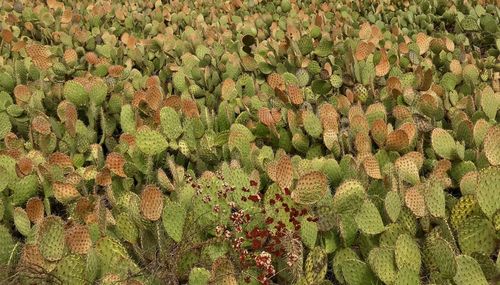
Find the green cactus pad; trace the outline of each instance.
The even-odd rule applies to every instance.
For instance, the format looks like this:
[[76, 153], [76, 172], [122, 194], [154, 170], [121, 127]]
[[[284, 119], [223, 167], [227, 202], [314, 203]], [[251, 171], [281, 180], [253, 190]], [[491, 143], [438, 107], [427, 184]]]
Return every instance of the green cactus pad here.
[[431, 273], [432, 277], [437, 280], [450, 279], [456, 274], [457, 268], [457, 264], [455, 258], [455, 254], [451, 246], [447, 241], [442, 238], [438, 237], [430, 237], [425, 241], [424, 254], [424, 263], [425, 265]]
[[22, 234], [24, 236], [28, 236], [31, 230], [31, 226], [29, 218], [25, 210], [19, 207], [16, 207], [13, 212], [13, 214], [14, 224], [18, 232]]
[[443, 129], [439, 128], [435, 128], [432, 132], [431, 139], [432, 137], [432, 146], [435, 152], [440, 156], [447, 159], [452, 159], [456, 157], [457, 153], [455, 141], [449, 133]]
[[307, 112], [304, 116], [303, 121], [304, 129], [306, 130], [307, 134], [314, 138], [318, 138], [322, 135], [323, 130], [320, 119], [313, 113], [311, 112]]
[[316, 223], [314, 222], [308, 221], [307, 219], [303, 219], [301, 223], [300, 233], [303, 243], [309, 248], [313, 248], [316, 244], [316, 242], [318, 234], [318, 227]]
[[476, 260], [469, 256], [465, 255], [461, 255], [456, 257], [457, 267], [457, 274], [453, 277], [453, 281], [458, 285], [485, 285], [489, 284], [486, 279], [479, 265]]
[[394, 284], [397, 285], [417, 285], [421, 284], [419, 273], [409, 268], [404, 268], [400, 269], [397, 274]]
[[494, 214], [494, 213], [500, 209], [500, 167], [496, 166], [497, 167], [489, 167], [480, 171], [476, 191], [476, 197], [480, 207], [487, 217], [491, 218]]
[[45, 259], [49, 261], [56, 261], [61, 259], [65, 251], [64, 242], [64, 226], [62, 221], [60, 217], [54, 216], [49, 216], [44, 219], [40, 225], [38, 235], [37, 242], [39, 246], [40, 252]]
[[420, 271], [421, 263], [421, 255], [419, 247], [416, 241], [412, 237], [407, 234], [403, 234], [398, 237], [396, 242], [395, 251], [395, 257], [396, 263], [400, 271], [404, 268], [408, 268], [417, 273]]
[[296, 203], [310, 205], [318, 202], [329, 190], [327, 177], [322, 173], [317, 171], [313, 171], [304, 175], [300, 177], [298, 181], [295, 189], [291, 192], [291, 197]]
[[345, 283], [344, 273], [343, 272], [342, 268], [344, 263], [349, 260], [359, 260], [359, 258], [356, 253], [355, 251], [350, 248], [341, 248], [335, 252], [334, 255], [332, 262], [333, 271], [336, 279], [343, 284]]
[[402, 205], [401, 199], [398, 193], [393, 191], [389, 191], [386, 195], [384, 202], [384, 206], [386, 213], [391, 220], [391, 221], [395, 222], [398, 218], [401, 211]]
[[490, 221], [484, 218], [476, 216], [472, 216], [465, 220], [463, 224], [459, 225], [457, 229], [457, 233], [458, 243], [462, 252], [462, 253], [470, 255], [471, 253], [476, 252], [485, 254], [489, 255], [493, 252], [496, 246], [496, 241], [495, 230], [493, 226]]
[[325, 251], [320, 247], [314, 247], [309, 253], [306, 259], [304, 266], [304, 270], [305, 278], [309, 284], [313, 284], [323, 280], [327, 272], [327, 256]]
[[130, 272], [137, 272], [140, 270], [137, 266], [130, 258], [125, 248], [119, 242], [114, 239], [110, 237], [102, 237], [95, 243], [95, 250], [99, 261], [101, 274], [103, 277], [106, 273], [127, 274]]
[[474, 195], [464, 195], [454, 204], [451, 210], [450, 220], [451, 226], [455, 229], [457, 229], [464, 224], [467, 219], [472, 216], [479, 215], [481, 211], [477, 202], [477, 200]]
[[166, 199], [162, 215], [162, 222], [165, 229], [167, 233], [174, 241], [179, 242], [182, 240], [183, 232], [184, 225], [186, 220], [186, 211], [182, 205], [176, 202], [173, 202], [168, 199]]
[[381, 217], [379, 212], [377, 208], [370, 200], [366, 200], [362, 205], [359, 211], [355, 217], [355, 220], [358, 226], [361, 231], [367, 234], [378, 234], [384, 231], [385, 228]]
[[347, 284], [352, 285], [367, 285], [371, 284], [375, 281], [375, 277], [373, 273], [369, 267], [366, 263], [360, 260], [356, 259], [348, 259], [343, 261], [341, 265], [342, 271], [343, 276]]
[[129, 242], [132, 243], [136, 243], [138, 239], [139, 233], [137, 227], [134, 222], [132, 218], [126, 213], [121, 213], [117, 216], [116, 221], [116, 225], [117, 235], [124, 240]]
[[145, 128], [143, 128], [137, 132], [136, 137], [136, 143], [139, 149], [143, 152], [148, 155], [155, 155], [160, 153], [164, 151], [168, 146], [166, 139], [157, 131]]
[[314, 49], [312, 40], [310, 36], [306, 35], [303, 35], [299, 40], [297, 44], [298, 44], [299, 49], [302, 54], [302, 55], [306, 55], [312, 52], [313, 50]]
[[435, 217], [445, 217], [445, 195], [442, 187], [440, 182], [431, 182], [426, 183], [425, 190], [425, 200], [427, 207], [428, 212]]
[[92, 83], [92, 86], [90, 90], [89, 95], [90, 102], [91, 102], [97, 106], [101, 105], [105, 102], [108, 91], [108, 87], [106, 83], [102, 80], [96, 80], [96, 81]]
[[63, 92], [66, 99], [77, 106], [81, 107], [86, 105], [89, 100], [89, 95], [82, 84], [76, 81], [72, 80], [65, 82]]
[[53, 274], [62, 284], [74, 284], [76, 285], [83, 284], [81, 285], [88, 284], [89, 281], [86, 276], [85, 271], [86, 265], [84, 257], [79, 255], [68, 255], [58, 262]]
[[380, 280], [387, 284], [393, 283], [396, 279], [397, 271], [394, 260], [395, 255], [393, 250], [389, 248], [382, 247], [378, 247], [370, 251], [368, 258], [368, 262], [371, 268]]
[[134, 134], [136, 130], [136, 120], [134, 112], [131, 106], [132, 105], [127, 104], [122, 106], [120, 116], [120, 124], [123, 131], [123, 132], [127, 133]]
[[211, 275], [210, 271], [207, 270], [203, 268], [193, 268], [190, 273], [189, 276], [189, 280], [188, 284], [191, 285], [208, 285], [210, 280]]
[[363, 186], [359, 181], [355, 180], [350, 180], [342, 183], [337, 189], [334, 196], [333, 203], [333, 208], [336, 213], [352, 212], [357, 210], [362, 204], [366, 196], [365, 188]]
[[0, 252], [0, 265], [7, 265], [11, 258], [12, 253], [15, 248], [15, 242], [11, 234], [7, 228], [2, 224], [0, 226], [0, 248], [3, 248]]
[[162, 130], [163, 132], [169, 140], [175, 140], [183, 134], [183, 130], [179, 115], [173, 108], [169, 107], [163, 107], [160, 112], [160, 118]]

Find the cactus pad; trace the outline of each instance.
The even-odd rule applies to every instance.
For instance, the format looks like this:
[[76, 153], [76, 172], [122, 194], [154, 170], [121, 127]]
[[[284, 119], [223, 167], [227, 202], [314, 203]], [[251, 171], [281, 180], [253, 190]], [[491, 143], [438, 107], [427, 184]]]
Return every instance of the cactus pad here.
[[300, 177], [295, 188], [292, 192], [291, 196], [293, 200], [297, 203], [302, 204], [313, 204], [319, 201], [329, 190], [327, 177], [323, 173], [319, 172], [311, 172]]
[[54, 216], [49, 216], [44, 219], [40, 226], [37, 241], [42, 255], [46, 260], [51, 261], [56, 261], [61, 259], [63, 255], [65, 250], [64, 241], [64, 226], [61, 218]]

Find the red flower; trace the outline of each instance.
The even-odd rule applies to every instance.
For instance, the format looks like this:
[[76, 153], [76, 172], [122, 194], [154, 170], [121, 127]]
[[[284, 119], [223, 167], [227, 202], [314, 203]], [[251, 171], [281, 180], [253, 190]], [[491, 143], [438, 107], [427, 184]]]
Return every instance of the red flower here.
[[260, 241], [257, 239], [253, 239], [252, 242], [252, 247], [254, 250], [259, 249], [262, 245], [261, 241]]

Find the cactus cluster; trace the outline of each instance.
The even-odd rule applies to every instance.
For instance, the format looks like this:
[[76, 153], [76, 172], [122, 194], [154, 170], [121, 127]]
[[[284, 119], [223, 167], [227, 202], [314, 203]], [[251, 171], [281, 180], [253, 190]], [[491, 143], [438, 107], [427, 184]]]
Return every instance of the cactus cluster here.
[[112, 1], [35, 1], [16, 0], [0, 2], [0, 284], [234, 285], [239, 284], [355, 285], [374, 284], [500, 284], [500, 10], [497, 2], [485, 0], [331, 1], [312, 0]]

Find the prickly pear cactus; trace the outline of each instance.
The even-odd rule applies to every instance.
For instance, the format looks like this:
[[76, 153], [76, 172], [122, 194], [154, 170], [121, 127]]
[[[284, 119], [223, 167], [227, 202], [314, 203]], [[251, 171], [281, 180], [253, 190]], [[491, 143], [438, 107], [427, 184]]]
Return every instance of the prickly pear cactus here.
[[0, 12], [0, 279], [10, 284], [184, 284], [196, 285], [237, 284], [265, 285], [278, 284], [324, 285], [333, 284], [498, 284], [500, 223], [500, 116], [500, 35], [498, 9], [491, 1], [347, 1], [285, 0], [263, 1], [96, 1], [83, 7], [78, 1], [14, 1], [1, 1]]

